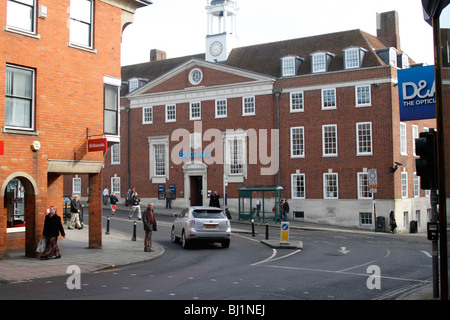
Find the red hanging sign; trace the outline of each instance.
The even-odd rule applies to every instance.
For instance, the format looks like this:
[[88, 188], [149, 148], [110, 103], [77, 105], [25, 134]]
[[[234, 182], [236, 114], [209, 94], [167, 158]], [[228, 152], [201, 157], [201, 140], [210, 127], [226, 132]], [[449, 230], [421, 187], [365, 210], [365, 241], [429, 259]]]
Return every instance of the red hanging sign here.
[[0, 155], [3, 155], [4, 153], [4, 141], [0, 141]]
[[88, 140], [88, 152], [102, 151], [106, 151], [108, 147], [107, 144], [107, 138], [99, 138], [101, 139], [96, 139]]

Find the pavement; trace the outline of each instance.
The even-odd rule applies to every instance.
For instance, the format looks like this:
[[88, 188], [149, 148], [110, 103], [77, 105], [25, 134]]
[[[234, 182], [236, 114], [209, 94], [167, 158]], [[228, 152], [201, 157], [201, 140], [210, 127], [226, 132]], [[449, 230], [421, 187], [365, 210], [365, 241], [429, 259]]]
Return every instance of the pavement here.
[[[66, 238], [58, 238], [58, 245], [63, 256], [59, 259], [39, 260], [38, 258], [26, 257], [23, 249], [6, 251], [3, 258], [0, 262], [0, 284], [31, 281], [36, 279], [71, 275], [70, 266], [78, 266], [82, 273], [91, 273], [111, 268], [115, 268], [154, 260], [165, 254], [165, 248], [156, 242], [152, 241], [153, 252], [144, 252], [143, 239], [132, 240], [132, 233], [127, 234], [116, 231], [106, 234], [107, 218], [103, 214], [103, 236], [101, 249], [94, 249], [88, 248], [88, 224], [82, 230], [68, 230], [65, 223]], [[290, 220], [290, 228], [302, 230], [333, 231], [355, 233], [373, 233], [375, 231], [303, 222]], [[433, 300], [433, 292], [432, 283], [415, 289], [403, 295], [399, 300]], [[248, 220], [238, 221], [237, 214], [231, 220], [232, 233], [247, 233], [252, 234], [252, 223]], [[279, 239], [261, 240], [261, 244], [280, 249], [287, 248], [303, 249], [303, 242], [299, 241], [294, 242], [280, 243]], [[267, 218], [265, 222], [259, 221], [254, 222], [255, 226], [262, 226], [267, 225], [269, 229], [280, 228], [280, 223], [275, 223]], [[178, 209], [155, 208], [156, 218], [159, 215], [172, 216]], [[128, 212], [128, 208], [118, 205], [116, 216], [127, 217], [123, 212]], [[415, 234], [405, 234], [421, 237], [426, 237], [426, 233], [420, 232]], [[275, 231], [278, 237], [280, 231]], [[386, 233], [376, 232], [381, 235]], [[103, 209], [109, 209], [108, 205]], [[273, 230], [269, 233], [273, 235]]]

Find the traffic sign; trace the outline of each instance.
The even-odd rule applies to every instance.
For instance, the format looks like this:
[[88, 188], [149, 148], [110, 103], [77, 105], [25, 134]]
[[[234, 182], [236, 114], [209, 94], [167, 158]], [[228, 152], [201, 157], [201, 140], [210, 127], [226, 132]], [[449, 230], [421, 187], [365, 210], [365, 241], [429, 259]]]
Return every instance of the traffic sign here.
[[375, 193], [377, 192], [378, 185], [377, 180], [377, 169], [368, 169], [368, 186], [370, 190], [371, 188], [370, 192]]
[[285, 243], [289, 242], [289, 222], [282, 222], [281, 227], [281, 243]]

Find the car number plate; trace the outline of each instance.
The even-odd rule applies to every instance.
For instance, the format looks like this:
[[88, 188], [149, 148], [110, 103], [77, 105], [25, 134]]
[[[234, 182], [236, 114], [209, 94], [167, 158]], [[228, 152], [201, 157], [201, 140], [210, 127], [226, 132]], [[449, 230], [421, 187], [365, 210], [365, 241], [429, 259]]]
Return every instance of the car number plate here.
[[209, 229], [213, 229], [218, 227], [218, 225], [216, 224], [205, 224], [204, 227]]

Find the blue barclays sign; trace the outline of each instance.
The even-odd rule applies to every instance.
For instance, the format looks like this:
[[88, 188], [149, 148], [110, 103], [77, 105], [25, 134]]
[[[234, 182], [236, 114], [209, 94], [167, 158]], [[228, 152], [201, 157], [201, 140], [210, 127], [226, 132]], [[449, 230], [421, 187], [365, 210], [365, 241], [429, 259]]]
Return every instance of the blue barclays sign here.
[[210, 158], [211, 156], [211, 151], [195, 151], [193, 152], [179, 152], [179, 157], [182, 158], [192, 159], [199, 158]]
[[398, 70], [398, 83], [400, 112], [400, 120], [402, 121], [428, 119], [436, 118], [436, 107], [435, 84], [434, 66], [426, 66], [424, 67], [418, 67], [400, 70]]

